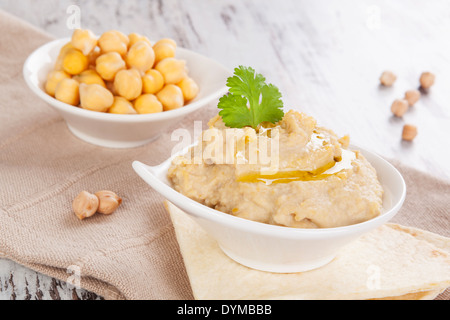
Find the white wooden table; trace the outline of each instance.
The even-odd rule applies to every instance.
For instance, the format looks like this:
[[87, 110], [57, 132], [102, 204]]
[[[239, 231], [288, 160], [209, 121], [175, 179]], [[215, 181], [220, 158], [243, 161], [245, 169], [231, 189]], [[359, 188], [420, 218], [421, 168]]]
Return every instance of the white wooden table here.
[[[98, 34], [110, 29], [117, 29], [126, 33], [137, 32], [145, 34], [152, 39], [172, 37], [182, 46], [211, 57], [231, 69], [239, 65], [251, 66], [280, 88], [286, 108], [295, 108], [314, 116], [321, 125], [331, 128], [340, 135], [349, 134], [353, 143], [373, 150], [386, 157], [398, 159], [414, 167], [445, 179], [450, 179], [450, 106], [450, 42], [448, 38], [450, 30], [450, 2], [443, 0], [378, 1], [368, 0], [314, 0], [259, 0], [249, 1], [163, 0], [157, 1], [135, 0], [121, 1], [117, 0], [77, 1], [81, 16], [81, 27], [91, 29]], [[99, 297], [83, 290], [69, 289], [65, 283], [40, 274], [4, 259], [0, 259], [0, 299], [95, 299]], [[58, 37], [68, 36], [72, 33], [67, 27], [67, 10], [73, 1], [0, 0], [0, 8], [16, 15]], [[389, 104], [396, 98], [401, 98], [406, 90], [419, 87], [419, 76], [424, 71], [432, 71], [436, 76], [436, 84], [403, 118], [392, 117]], [[418, 127], [419, 134], [413, 143], [400, 140], [403, 123], [411, 123]], [[398, 78], [393, 88], [379, 87], [378, 76], [386, 69], [394, 71]]]

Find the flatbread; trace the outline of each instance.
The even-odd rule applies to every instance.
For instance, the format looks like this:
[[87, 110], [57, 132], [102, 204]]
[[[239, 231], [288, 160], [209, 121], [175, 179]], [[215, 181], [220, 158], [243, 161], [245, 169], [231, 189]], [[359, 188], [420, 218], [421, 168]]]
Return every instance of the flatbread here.
[[234, 299], [324, 299], [433, 299], [450, 285], [450, 239], [426, 231], [393, 224], [386, 224], [364, 235], [341, 249], [336, 258], [328, 264], [318, 269], [300, 273], [280, 274], [260, 271], [248, 268], [233, 261], [221, 251], [215, 240], [211, 237], [185, 213], [166, 200], [165, 205], [171, 217], [195, 299], [225, 300]]

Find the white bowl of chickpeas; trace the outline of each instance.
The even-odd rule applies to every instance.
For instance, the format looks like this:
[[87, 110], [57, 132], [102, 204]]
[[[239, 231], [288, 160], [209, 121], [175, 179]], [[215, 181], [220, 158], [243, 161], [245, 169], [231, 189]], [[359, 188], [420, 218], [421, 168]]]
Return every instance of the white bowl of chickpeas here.
[[213, 60], [186, 49], [178, 47], [173, 39], [162, 39], [153, 43], [145, 36], [134, 33], [127, 36], [118, 31], [108, 31], [98, 37], [88, 30], [76, 29], [71, 38], [58, 39], [41, 46], [30, 55], [24, 64], [23, 73], [27, 84], [34, 93], [58, 111], [65, 120], [70, 131], [80, 139], [96, 145], [113, 148], [129, 148], [143, 145], [158, 137], [160, 133], [189, 114], [207, 105], [227, 92], [224, 79], [230, 76], [231, 72]]

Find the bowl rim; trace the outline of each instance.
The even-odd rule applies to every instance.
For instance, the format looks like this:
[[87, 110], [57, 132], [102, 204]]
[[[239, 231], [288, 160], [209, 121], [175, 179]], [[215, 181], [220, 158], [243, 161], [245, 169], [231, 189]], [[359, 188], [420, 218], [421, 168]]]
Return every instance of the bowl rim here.
[[363, 153], [376, 158], [389, 168], [397, 177], [401, 184], [401, 195], [397, 202], [393, 204], [391, 209], [369, 220], [351, 225], [337, 227], [309, 229], [274, 225], [255, 221], [234, 216], [206, 206], [180, 193], [159, 179], [155, 174], [155, 170], [165, 166], [176, 156], [183, 152], [179, 152], [158, 165], [154, 166], [150, 166], [138, 161], [133, 161], [132, 166], [136, 173], [156, 191], [161, 195], [188, 214], [204, 220], [210, 220], [228, 227], [258, 234], [276, 236], [280, 238], [298, 239], [302, 237], [309, 238], [319, 238], [323, 239], [324, 236], [333, 236], [341, 234], [349, 234], [365, 232], [385, 223], [393, 217], [399, 210], [403, 204], [406, 196], [406, 184], [404, 179], [400, 172], [389, 162], [377, 154], [366, 149], [350, 145]]
[[[225, 82], [221, 88], [196, 101], [190, 102], [181, 108], [152, 114], [113, 114], [93, 111], [70, 105], [60, 101], [49, 95], [38, 86], [31, 81], [29, 73], [31, 62], [35, 55], [42, 51], [47, 51], [51, 48], [58, 46], [63, 43], [69, 42], [71, 38], [66, 37], [53, 40], [44, 44], [37, 48], [28, 56], [23, 65], [23, 76], [29, 88], [39, 97], [57, 109], [70, 114], [92, 119], [110, 122], [131, 122], [135, 123], [144, 122], [153, 122], [181, 117], [191, 113], [205, 106], [210, 102], [224, 94], [228, 91]], [[220, 63], [210, 58], [190, 50], [181, 47], [177, 47], [177, 51], [189, 54], [211, 62], [215, 64], [231, 76], [232, 72]]]

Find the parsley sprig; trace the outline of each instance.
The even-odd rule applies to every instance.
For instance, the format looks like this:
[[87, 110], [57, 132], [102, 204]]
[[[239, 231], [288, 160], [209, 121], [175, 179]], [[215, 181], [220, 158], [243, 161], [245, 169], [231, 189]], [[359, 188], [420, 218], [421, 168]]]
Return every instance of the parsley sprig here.
[[234, 76], [228, 78], [226, 84], [229, 89], [229, 93], [221, 97], [218, 104], [218, 108], [222, 110], [219, 113], [227, 127], [234, 128], [241, 128], [246, 126], [250, 126], [255, 129], [263, 122], [268, 122], [275, 123], [281, 120], [284, 116], [283, 107], [283, 103], [281, 99], [281, 94], [277, 87], [271, 84], [266, 84], [264, 76], [255, 72], [254, 68], [248, 67], [240, 66], [234, 69]]

